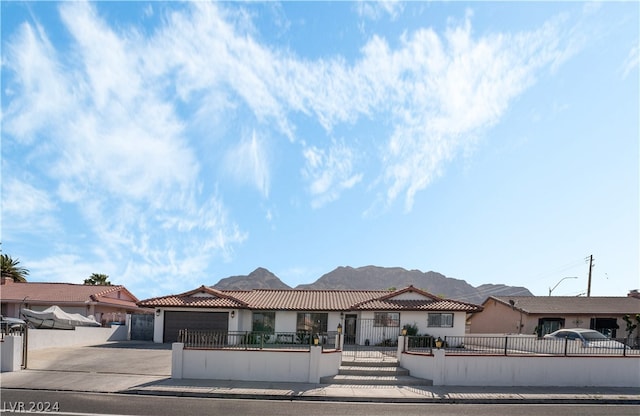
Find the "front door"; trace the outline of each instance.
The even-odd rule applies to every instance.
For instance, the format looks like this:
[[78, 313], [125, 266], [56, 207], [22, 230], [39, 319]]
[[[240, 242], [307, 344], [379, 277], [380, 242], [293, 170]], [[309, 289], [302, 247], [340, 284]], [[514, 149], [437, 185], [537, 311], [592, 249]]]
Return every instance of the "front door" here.
[[357, 314], [346, 314], [345, 317], [345, 332], [344, 344], [351, 345], [355, 344], [356, 340], [357, 322]]

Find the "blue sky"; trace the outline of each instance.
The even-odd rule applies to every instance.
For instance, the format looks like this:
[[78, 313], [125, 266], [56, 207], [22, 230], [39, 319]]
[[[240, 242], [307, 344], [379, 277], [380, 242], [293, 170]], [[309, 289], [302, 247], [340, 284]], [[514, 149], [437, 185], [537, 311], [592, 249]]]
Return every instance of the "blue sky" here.
[[393, 266], [437, 272], [478, 285], [491, 282], [523, 286], [542, 296], [563, 277], [574, 276], [555, 288], [554, 295], [577, 295], [587, 291], [588, 255], [595, 255], [591, 295], [623, 295], [639, 286], [639, 6], [637, 2], [596, 3], [436, 2], [234, 3], [123, 2], [2, 2], [2, 249], [30, 270], [30, 281], [81, 282], [92, 273], [107, 273], [113, 283], [124, 284], [139, 298], [178, 293], [265, 266], [291, 286], [308, 283], [339, 266]]

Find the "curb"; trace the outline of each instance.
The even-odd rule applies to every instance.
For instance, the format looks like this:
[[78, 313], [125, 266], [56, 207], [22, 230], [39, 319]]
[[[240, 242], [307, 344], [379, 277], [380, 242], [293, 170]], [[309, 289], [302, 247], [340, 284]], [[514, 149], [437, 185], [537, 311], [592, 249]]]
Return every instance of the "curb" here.
[[199, 392], [175, 390], [130, 389], [118, 391], [93, 391], [77, 389], [25, 388], [1, 387], [6, 390], [25, 390], [103, 394], [115, 394], [170, 397], [178, 397], [245, 400], [311, 401], [363, 403], [375, 403], [434, 404], [438, 403], [447, 404], [534, 404], [559, 405], [576, 404], [599, 405], [640, 405], [640, 398], [587, 397], [557, 398], [550, 397], [542, 399], [534, 398], [499, 398], [485, 397], [463, 398], [440, 398], [380, 397], [348, 396], [293, 395], [221, 392]]
[[292, 395], [264, 394], [199, 392], [160, 390], [147, 390], [130, 389], [118, 393], [137, 395], [175, 397], [206, 398], [225, 399], [260, 400], [303, 401], [316, 401], [368, 403], [417, 403], [470, 404], [588, 404], [611, 405], [640, 405], [640, 398], [577, 398], [547, 398], [543, 399], [511, 398], [431, 398], [387, 397], [326, 396], [312, 395]]

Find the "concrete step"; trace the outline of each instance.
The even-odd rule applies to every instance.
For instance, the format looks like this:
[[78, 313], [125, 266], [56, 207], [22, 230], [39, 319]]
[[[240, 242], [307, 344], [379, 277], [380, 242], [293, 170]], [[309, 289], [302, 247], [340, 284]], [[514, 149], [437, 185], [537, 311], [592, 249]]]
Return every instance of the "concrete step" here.
[[410, 376], [368, 376], [346, 375], [339, 374], [334, 376], [322, 377], [319, 383], [326, 384], [355, 385], [378, 385], [401, 386], [432, 386], [434, 381], [430, 380], [417, 378]]
[[393, 362], [365, 362], [343, 361], [338, 374], [334, 376], [330, 376], [321, 378], [320, 382], [324, 384], [359, 385], [377, 385], [400, 386], [412, 385], [429, 386], [433, 385], [432, 380], [422, 379], [410, 376], [409, 370], [398, 366], [397, 361]]
[[357, 367], [355, 366], [364, 367], [397, 367], [398, 363], [397, 359], [385, 361], [375, 360], [369, 360], [371, 361], [363, 360], [346, 360], [342, 359], [341, 365], [346, 366]]
[[342, 375], [371, 376], [409, 376], [409, 370], [396, 366], [360, 366], [342, 365], [339, 369], [339, 374]]

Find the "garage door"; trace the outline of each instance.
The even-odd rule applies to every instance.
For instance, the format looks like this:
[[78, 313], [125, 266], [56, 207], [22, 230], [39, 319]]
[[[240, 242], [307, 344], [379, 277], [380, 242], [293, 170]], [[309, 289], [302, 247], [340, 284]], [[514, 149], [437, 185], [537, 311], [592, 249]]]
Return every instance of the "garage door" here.
[[179, 331], [183, 329], [205, 330], [228, 331], [228, 312], [197, 312], [175, 311], [165, 311], [164, 322], [164, 338], [163, 342], [177, 342]]

